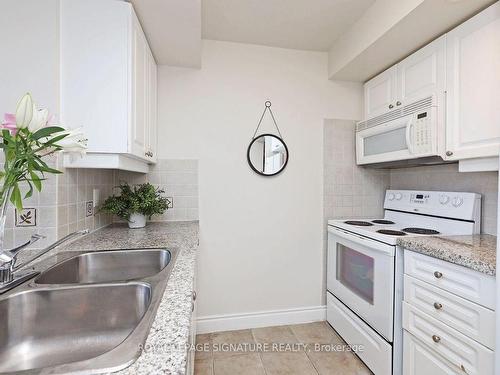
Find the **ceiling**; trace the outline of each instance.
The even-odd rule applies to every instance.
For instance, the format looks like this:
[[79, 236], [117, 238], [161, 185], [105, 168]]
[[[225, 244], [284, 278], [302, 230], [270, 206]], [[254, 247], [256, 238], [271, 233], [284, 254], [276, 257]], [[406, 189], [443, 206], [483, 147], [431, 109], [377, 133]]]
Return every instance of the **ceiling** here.
[[197, 68], [201, 67], [201, 25], [200, 21], [201, 5], [201, 0], [126, 0], [131, 2], [137, 14], [153, 53], [157, 63], [175, 66], [193, 67]]
[[276, 47], [305, 50], [328, 51], [334, 41], [354, 23], [375, 0], [229, 0], [202, 0], [202, 39], [209, 39], [262, 45]]

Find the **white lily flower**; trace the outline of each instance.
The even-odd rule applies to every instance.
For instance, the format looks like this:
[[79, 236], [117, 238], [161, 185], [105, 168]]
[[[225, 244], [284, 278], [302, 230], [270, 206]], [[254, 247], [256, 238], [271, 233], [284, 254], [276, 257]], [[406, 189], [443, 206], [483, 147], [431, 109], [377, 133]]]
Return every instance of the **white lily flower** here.
[[38, 109], [34, 103], [33, 105], [33, 114], [32, 119], [29, 124], [28, 128], [31, 132], [35, 132], [46, 125], [48, 121], [49, 115], [49, 111], [46, 109]]
[[61, 140], [56, 142], [57, 145], [61, 147], [63, 151], [73, 153], [85, 154], [87, 147], [87, 142], [88, 140], [81, 129], [83, 128], [77, 128], [79, 129], [67, 130], [53, 134], [50, 138], [54, 138], [64, 134], [68, 135]]
[[16, 118], [16, 125], [18, 129], [26, 128], [30, 123], [32, 119], [33, 115], [33, 101], [31, 95], [27, 92], [20, 100], [17, 105], [15, 116]]

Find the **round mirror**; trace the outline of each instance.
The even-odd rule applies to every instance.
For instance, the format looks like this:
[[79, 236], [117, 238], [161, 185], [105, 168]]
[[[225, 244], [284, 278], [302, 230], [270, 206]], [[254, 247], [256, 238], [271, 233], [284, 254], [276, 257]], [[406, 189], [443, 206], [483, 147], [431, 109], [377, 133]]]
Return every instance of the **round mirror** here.
[[264, 176], [272, 176], [281, 172], [285, 167], [288, 161], [288, 150], [286, 145], [282, 139], [272, 134], [262, 134], [252, 140], [247, 151], [247, 157], [250, 167], [257, 173]]

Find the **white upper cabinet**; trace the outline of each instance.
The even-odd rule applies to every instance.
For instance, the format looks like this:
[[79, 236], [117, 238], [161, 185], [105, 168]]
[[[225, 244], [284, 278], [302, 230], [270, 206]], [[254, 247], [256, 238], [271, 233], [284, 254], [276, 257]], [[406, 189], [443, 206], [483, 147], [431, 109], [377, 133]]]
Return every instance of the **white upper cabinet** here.
[[157, 84], [156, 64], [140, 24], [130, 3], [121, 1], [99, 0], [65, 0], [60, 2], [61, 42], [61, 117], [62, 123], [73, 127], [82, 126], [89, 140], [87, 157], [64, 165], [68, 167], [114, 168], [147, 171], [147, 164], [156, 162], [156, 152], [152, 138], [156, 139], [156, 90]]
[[132, 22], [133, 56], [133, 95], [133, 116], [134, 126], [130, 127], [131, 139], [131, 149], [133, 154], [142, 157], [142, 154], [147, 152], [146, 147], [148, 112], [148, 95], [149, 65], [147, 44], [138, 20], [134, 14]]
[[[464, 163], [479, 161], [469, 169], [489, 167], [493, 159], [495, 163], [500, 152], [500, 112], [497, 107], [500, 102], [500, 2], [497, 2], [448, 33], [430, 43], [364, 84], [364, 121], [382, 115], [408, 105], [418, 100], [433, 96], [437, 105], [437, 117], [439, 153], [445, 160], [459, 160]], [[481, 164], [482, 160], [489, 163]]]
[[149, 110], [148, 127], [146, 131], [146, 151], [148, 155], [152, 162], [157, 162], [157, 107], [157, 66], [155, 61], [151, 53], [149, 55], [149, 80], [150, 84], [149, 91]]
[[436, 95], [439, 103], [444, 92], [445, 80], [445, 37], [441, 37], [408, 57], [402, 61], [365, 83], [364, 87], [365, 101], [365, 120], [371, 118], [384, 114], [400, 107], [430, 96]]
[[395, 107], [396, 99], [397, 86], [396, 67], [392, 67], [367, 82], [364, 86], [364, 105], [365, 119], [372, 118], [385, 113], [391, 110]]
[[446, 157], [451, 160], [497, 156], [500, 149], [500, 113], [499, 109], [500, 97], [500, 3], [496, 3], [459, 26], [447, 34], [447, 104], [446, 139]]
[[445, 74], [445, 35], [424, 47], [397, 64], [397, 96], [399, 105], [406, 105], [421, 99], [434, 95], [438, 97], [438, 103], [444, 92], [446, 79]]

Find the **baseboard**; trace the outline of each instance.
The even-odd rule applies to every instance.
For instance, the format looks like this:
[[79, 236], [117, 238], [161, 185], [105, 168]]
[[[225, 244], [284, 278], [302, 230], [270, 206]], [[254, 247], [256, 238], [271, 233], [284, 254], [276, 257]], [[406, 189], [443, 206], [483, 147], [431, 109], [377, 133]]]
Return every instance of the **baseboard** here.
[[312, 307], [298, 308], [292, 309], [256, 312], [252, 313], [236, 314], [220, 315], [204, 316], [197, 318], [197, 333], [208, 333], [232, 330], [256, 328], [263, 327], [306, 323], [326, 320], [326, 306], [314, 306]]

